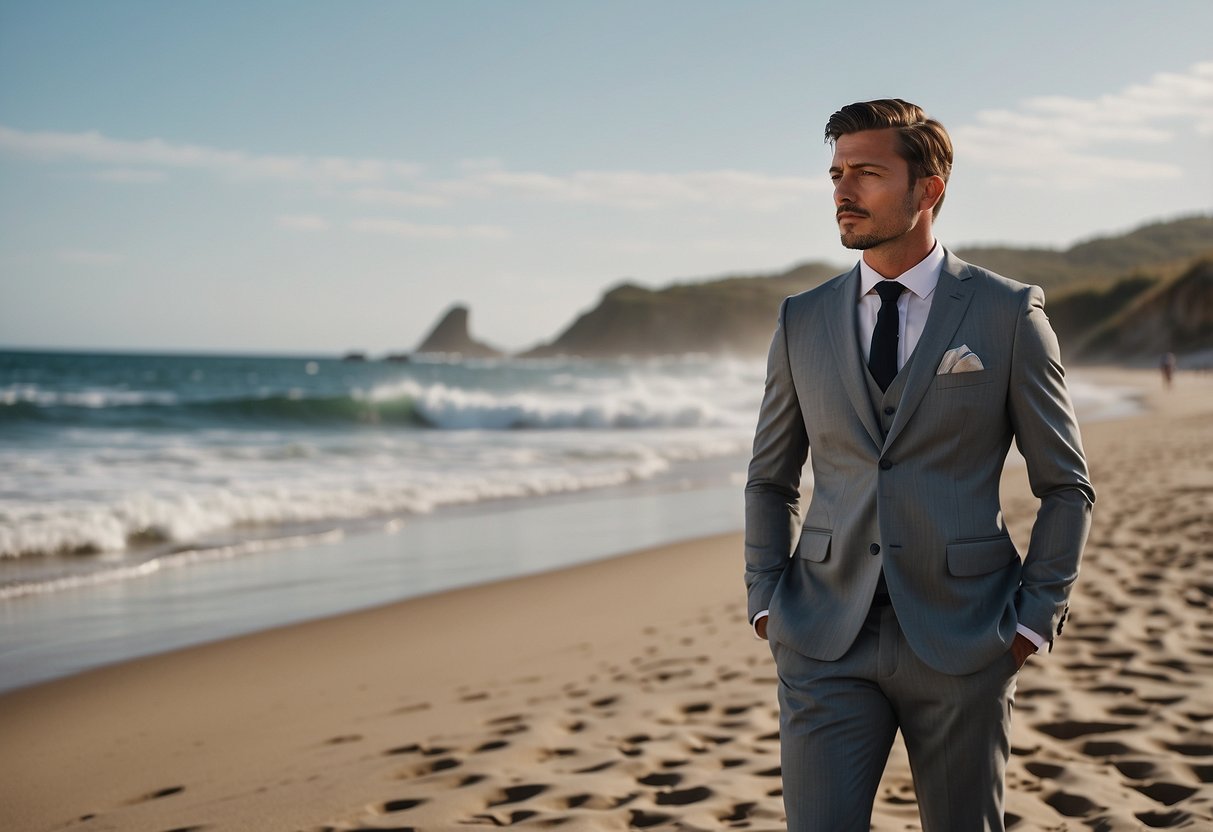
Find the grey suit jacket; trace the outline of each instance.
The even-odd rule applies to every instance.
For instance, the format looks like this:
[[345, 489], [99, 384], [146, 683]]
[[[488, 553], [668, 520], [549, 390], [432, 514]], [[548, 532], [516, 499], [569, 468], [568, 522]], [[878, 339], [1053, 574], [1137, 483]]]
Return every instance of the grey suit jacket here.
[[[818, 660], [836, 660], [848, 650], [866, 617], [882, 566], [895, 612], [910, 646], [923, 661], [941, 672], [960, 675], [980, 670], [1009, 648], [1019, 623], [1050, 638], [1060, 630], [1088, 531], [1094, 498], [1057, 343], [1046, 316], [1042, 291], [973, 266], [948, 253], [921, 338], [905, 368], [907, 383], [887, 434], [883, 438], [867, 389], [857, 333], [859, 267], [783, 302], [769, 354], [767, 377], [746, 488], [745, 558], [750, 617], [769, 608], [768, 637]], [[1031, 487], [1041, 506], [1023, 559], [1004, 527], [999, 498], [1000, 475], [1013, 437], [1025, 459]], [[985, 364], [981, 371], [935, 375], [945, 351], [966, 344]], [[799, 516], [799, 486], [806, 457], [811, 457], [812, 497], [802, 525]]]

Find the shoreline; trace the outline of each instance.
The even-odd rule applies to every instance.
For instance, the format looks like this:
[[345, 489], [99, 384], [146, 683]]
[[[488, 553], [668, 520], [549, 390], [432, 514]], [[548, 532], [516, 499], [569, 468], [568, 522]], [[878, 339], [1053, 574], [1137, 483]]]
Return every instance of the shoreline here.
[[[626, 484], [521, 498], [500, 499], [438, 508], [434, 513], [402, 518], [391, 514], [347, 524], [310, 523], [207, 548], [170, 548], [146, 561], [135, 552], [104, 567], [80, 563], [78, 573], [53, 576], [63, 564], [18, 561], [0, 564], [0, 578], [47, 570], [46, 587], [14, 585], [1, 590], [0, 615], [0, 693], [121, 661], [469, 585], [571, 565], [743, 526], [740, 492], [748, 455], [724, 454], [676, 463], [669, 471]], [[1133, 414], [1141, 406], [1123, 385], [1103, 381], [1098, 370], [1074, 376], [1083, 423]], [[1013, 449], [1007, 465], [1023, 464]]]
[[[719, 828], [734, 817], [758, 829], [779, 827], [775, 693], [770, 653], [753, 639], [744, 620], [740, 532], [666, 545], [570, 567], [420, 597], [124, 662], [0, 695], [0, 807], [7, 826], [25, 829], [289, 829], [451, 828], [467, 823], [540, 825], [563, 817], [571, 828]], [[1213, 566], [1197, 557], [1186, 569], [1164, 569], [1159, 558], [1190, 558], [1209, 526], [1211, 444], [1212, 380], [1180, 374], [1176, 389], [1164, 396], [1155, 373], [1103, 369], [1107, 383], [1124, 380], [1143, 390], [1145, 413], [1082, 426], [1100, 499], [1070, 627], [1052, 654], [1029, 660], [1017, 699], [1008, 803], [1016, 832], [1107, 816], [1109, 830], [1159, 826], [1170, 811], [1213, 821], [1213, 707], [1213, 627], [1206, 627]], [[898, 744], [878, 800], [875, 828], [888, 831], [917, 824], [903, 752]], [[1033, 510], [1023, 470], [1004, 473], [1004, 504], [1013, 536], [1023, 550]]]
[[[125, 661], [388, 604], [405, 602], [437, 593], [556, 570], [684, 540], [696, 534], [719, 533], [741, 527], [740, 486], [719, 483], [722, 460], [713, 460], [706, 480], [687, 487], [669, 478], [590, 492], [550, 495], [523, 503], [474, 504], [416, 518], [392, 530], [376, 529], [359, 534], [317, 533], [312, 544], [285, 550], [270, 548], [243, 556], [213, 559], [180, 568], [154, 571], [141, 577], [0, 601], [0, 694]], [[621, 515], [632, 519], [627, 525], [617, 522]]]

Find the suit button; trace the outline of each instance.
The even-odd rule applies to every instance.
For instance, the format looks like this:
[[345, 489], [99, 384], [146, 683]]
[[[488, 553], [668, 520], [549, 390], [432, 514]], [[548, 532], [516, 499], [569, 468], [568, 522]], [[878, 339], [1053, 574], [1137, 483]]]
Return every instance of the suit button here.
[[888, 470], [893, 467], [893, 463], [886, 459], [880, 460], [879, 466], [881, 470]]
[[892, 406], [886, 406], [883, 410], [885, 415], [893, 415], [895, 412], [895, 408]]
[[880, 550], [880, 544], [872, 543], [869, 548], [870, 554], [874, 556], [879, 554]]

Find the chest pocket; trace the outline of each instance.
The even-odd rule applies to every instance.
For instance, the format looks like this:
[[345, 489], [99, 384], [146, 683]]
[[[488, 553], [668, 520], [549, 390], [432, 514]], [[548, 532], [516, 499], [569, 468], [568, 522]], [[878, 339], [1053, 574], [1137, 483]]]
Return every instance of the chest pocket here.
[[936, 389], [946, 389], [973, 386], [989, 383], [993, 380], [992, 372], [988, 369], [967, 372], [949, 373], [936, 376], [932, 383], [932, 387]]

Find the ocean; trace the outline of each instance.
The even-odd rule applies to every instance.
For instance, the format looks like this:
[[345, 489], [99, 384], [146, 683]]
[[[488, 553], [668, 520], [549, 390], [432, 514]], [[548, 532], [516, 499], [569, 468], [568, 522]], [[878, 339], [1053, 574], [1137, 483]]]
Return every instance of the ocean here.
[[[642, 360], [344, 361], [334, 358], [30, 352], [0, 353], [0, 690], [175, 647], [461, 586], [555, 568], [657, 544], [741, 528], [745, 465], [762, 390], [763, 362], [702, 357]], [[1129, 394], [1078, 381], [1072, 387], [1082, 419], [1112, 416], [1133, 405]]]
[[[182, 644], [240, 631], [599, 557], [658, 542], [738, 527], [741, 514], [739, 477], [761, 393], [762, 363], [701, 358], [625, 361], [343, 361], [335, 358], [0, 352], [0, 682], [0, 689], [46, 677], [40, 656], [49, 649], [68, 657], [54, 667], [56, 673], [126, 657], [127, 653]], [[664, 520], [637, 520], [652, 510], [618, 506], [618, 501], [655, 505], [716, 493], [700, 513], [671, 509]], [[501, 540], [502, 530], [533, 514], [526, 539]], [[586, 539], [586, 509], [611, 525]], [[314, 600], [291, 600], [289, 587], [316, 585]], [[373, 580], [366, 558], [392, 567]], [[185, 615], [178, 638], [168, 638], [171, 622]], [[113, 634], [109, 644], [97, 645], [98, 633]]]

